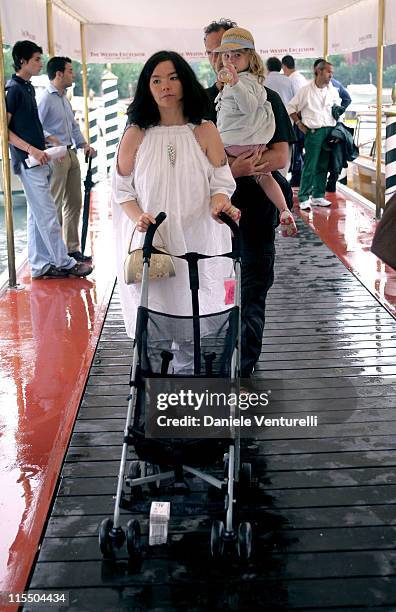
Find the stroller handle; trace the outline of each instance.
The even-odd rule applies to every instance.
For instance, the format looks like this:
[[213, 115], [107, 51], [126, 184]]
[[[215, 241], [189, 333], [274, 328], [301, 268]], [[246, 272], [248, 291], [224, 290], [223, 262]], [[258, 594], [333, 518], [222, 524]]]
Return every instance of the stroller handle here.
[[237, 223], [230, 218], [226, 213], [222, 212], [218, 215], [220, 220], [224, 223], [229, 227], [233, 234], [232, 242], [234, 255], [239, 258], [241, 250], [241, 236], [240, 229]]
[[152, 244], [154, 237], [155, 233], [160, 225], [165, 220], [167, 216], [165, 212], [160, 212], [155, 218], [156, 224], [150, 224], [147, 230], [143, 246], [143, 259], [150, 258], [152, 249]]

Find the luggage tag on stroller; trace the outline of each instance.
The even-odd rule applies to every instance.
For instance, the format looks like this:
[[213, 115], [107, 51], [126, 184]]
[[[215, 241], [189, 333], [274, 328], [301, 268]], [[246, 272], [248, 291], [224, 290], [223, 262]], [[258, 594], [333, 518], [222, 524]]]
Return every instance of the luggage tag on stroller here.
[[168, 532], [168, 524], [170, 516], [170, 502], [154, 501], [151, 504], [149, 526], [149, 546], [165, 544], [167, 542]]
[[229, 277], [224, 280], [225, 296], [225, 305], [233, 305], [235, 300], [235, 289], [236, 281], [234, 277]]

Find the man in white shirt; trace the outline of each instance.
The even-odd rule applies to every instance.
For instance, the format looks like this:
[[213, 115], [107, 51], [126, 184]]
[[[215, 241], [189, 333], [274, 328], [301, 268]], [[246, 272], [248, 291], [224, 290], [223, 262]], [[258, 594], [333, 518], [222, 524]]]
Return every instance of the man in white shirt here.
[[333, 67], [331, 63], [322, 60], [315, 68], [315, 79], [300, 89], [287, 106], [290, 117], [305, 136], [305, 158], [298, 197], [301, 210], [307, 210], [311, 208], [310, 198], [312, 194], [312, 205], [328, 206], [332, 203], [324, 198], [329, 158], [329, 153], [322, 146], [332, 129], [337, 124], [332, 114], [333, 105], [340, 105], [341, 101], [337, 89], [332, 85], [331, 80], [333, 76]]
[[285, 74], [281, 74], [281, 61], [275, 57], [269, 57], [266, 62], [268, 73], [265, 79], [265, 86], [277, 92], [286, 106], [295, 94], [292, 82]]
[[[265, 86], [278, 93], [285, 107], [294, 95], [291, 81], [288, 77], [281, 73], [281, 61], [276, 57], [269, 57], [266, 62], [266, 66], [268, 73], [265, 79]], [[292, 151], [295, 145], [289, 144], [289, 151], [288, 160], [285, 167], [278, 171], [286, 178], [291, 165], [292, 155]], [[300, 177], [301, 175], [301, 168], [300, 170]]]
[[294, 58], [290, 55], [286, 55], [282, 58], [281, 65], [284, 75], [290, 79], [292, 84], [293, 92], [293, 96], [297, 94], [301, 87], [305, 86], [308, 82], [305, 78], [300, 72], [296, 70], [295, 66], [295, 62]]

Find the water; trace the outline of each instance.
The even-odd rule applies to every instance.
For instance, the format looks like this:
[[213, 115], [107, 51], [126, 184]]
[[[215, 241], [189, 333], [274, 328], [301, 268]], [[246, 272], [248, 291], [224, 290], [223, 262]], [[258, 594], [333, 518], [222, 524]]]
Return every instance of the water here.
[[[15, 255], [17, 256], [27, 247], [27, 235], [26, 228], [27, 224], [26, 215], [26, 205], [14, 208], [13, 213], [14, 229]], [[0, 275], [7, 267], [7, 246], [6, 233], [5, 214], [4, 207], [0, 204]]]

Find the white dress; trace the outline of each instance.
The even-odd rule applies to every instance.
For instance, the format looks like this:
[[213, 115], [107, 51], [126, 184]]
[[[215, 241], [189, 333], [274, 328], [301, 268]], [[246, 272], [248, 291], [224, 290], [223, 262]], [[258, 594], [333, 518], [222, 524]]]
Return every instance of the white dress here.
[[[230, 252], [231, 248], [231, 235], [228, 227], [215, 221], [210, 214], [210, 197], [219, 193], [231, 196], [235, 189], [235, 183], [228, 165], [217, 168], [212, 165], [200, 147], [194, 133], [194, 124], [179, 126], [158, 126], [145, 130], [144, 137], [136, 155], [134, 170], [131, 176], [123, 177], [118, 174], [115, 160], [113, 171], [112, 192], [113, 224], [116, 254], [117, 274], [121, 303], [127, 334], [133, 338], [135, 334], [136, 315], [140, 300], [141, 285], [126, 285], [123, 276], [123, 267], [132, 233], [135, 225], [122, 209], [122, 202], [136, 199], [142, 210], [155, 216], [163, 210], [167, 216], [155, 236], [154, 245], [164, 244], [170, 253], [179, 255], [188, 252], [198, 252], [210, 255]], [[178, 315], [192, 315], [187, 263], [175, 257], [176, 277], [151, 281], [149, 285], [149, 308], [161, 312]], [[199, 292], [200, 314], [218, 312], [227, 308], [225, 304], [224, 279], [232, 273], [232, 261], [223, 257], [199, 261], [200, 288]], [[132, 248], [138, 248], [143, 245], [145, 234], [135, 231]], [[173, 166], [168, 145], [172, 145], [175, 156]]]

